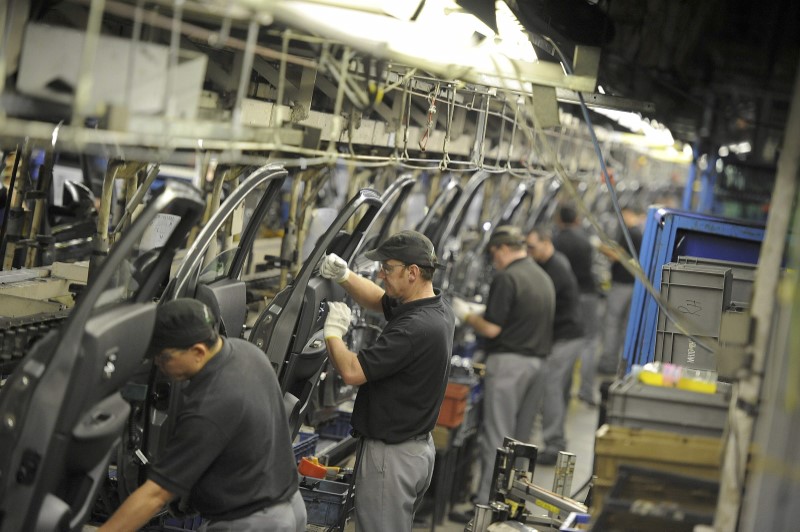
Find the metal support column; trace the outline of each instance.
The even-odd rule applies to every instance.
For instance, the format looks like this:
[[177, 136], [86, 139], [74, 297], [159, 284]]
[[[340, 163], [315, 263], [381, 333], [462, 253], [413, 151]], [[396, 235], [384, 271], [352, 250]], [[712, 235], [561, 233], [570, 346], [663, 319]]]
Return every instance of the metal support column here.
[[[754, 321], [751, 356], [752, 360], [746, 376], [734, 384], [734, 393], [729, 415], [729, 429], [725, 444], [725, 454], [723, 458], [720, 491], [714, 524], [716, 530], [737, 530], [742, 501], [742, 495], [747, 478], [751, 444], [754, 439], [754, 426], [760, 415], [769, 415], [759, 411], [764, 406], [775, 408], [776, 404], [761, 403], [762, 381], [767, 369], [781, 363], [780, 357], [789, 357], [790, 350], [772, 351], [770, 343], [781, 267], [785, 253], [789, 226], [793, 212], [793, 202], [797, 192], [797, 183], [800, 176], [800, 73], [795, 79], [793, 96], [777, 172], [765, 237], [762, 247], [754, 285], [752, 315]], [[785, 466], [789, 470], [797, 465]]]
[[29, 145], [26, 141], [21, 151], [17, 150], [15, 165], [12, 176], [12, 182], [8, 192], [9, 198], [6, 216], [8, 221], [5, 229], [4, 240], [5, 246], [3, 260], [3, 270], [9, 270], [13, 268], [15, 254], [24, 229], [24, 216], [23, 203], [29, 181], [28, 175], [31, 153]]
[[701, 188], [698, 203], [697, 211], [702, 213], [711, 214], [713, 211], [715, 192], [715, 188], [717, 177], [716, 164], [718, 157], [714, 155], [709, 157], [707, 166], [703, 171], [701, 175]]
[[39, 233], [42, 227], [46, 227], [46, 200], [52, 184], [54, 159], [54, 150], [50, 149], [45, 153], [44, 161], [39, 170], [36, 189], [34, 193], [27, 196], [33, 200], [33, 211], [28, 236], [27, 251], [25, 261], [25, 267], [30, 268], [37, 265], [37, 252], [41, 246], [46, 244], [39, 239]]
[[476, 122], [476, 129], [474, 142], [470, 157], [471, 162], [478, 168], [482, 168], [484, 160], [484, 151], [486, 130], [490, 100], [489, 94], [483, 94], [480, 99], [478, 114]]
[[693, 153], [692, 162], [689, 169], [683, 195], [681, 209], [688, 211], [692, 210], [692, 203], [694, 190], [694, 186], [696, 181], [698, 168], [698, 161], [700, 156], [699, 149], [699, 143], [695, 142], [693, 146]]
[[95, 236], [93, 240], [93, 248], [88, 275], [89, 282], [93, 278], [93, 274], [97, 272], [100, 266], [104, 261], [109, 251], [109, 225], [111, 221], [111, 212], [115, 180], [117, 174], [124, 165], [124, 162], [117, 160], [110, 160], [107, 165], [101, 195]]

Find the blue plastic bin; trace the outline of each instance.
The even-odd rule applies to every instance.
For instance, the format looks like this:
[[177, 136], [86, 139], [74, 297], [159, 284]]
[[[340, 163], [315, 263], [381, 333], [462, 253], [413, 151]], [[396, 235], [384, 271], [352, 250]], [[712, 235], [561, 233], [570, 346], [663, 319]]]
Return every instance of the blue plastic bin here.
[[317, 479], [301, 476], [300, 485], [300, 491], [306, 507], [308, 524], [320, 526], [336, 526], [343, 522], [343, 512], [347, 512], [348, 504], [348, 499], [352, 494], [347, 483]]
[[315, 454], [317, 442], [320, 438], [319, 434], [314, 433], [300, 432], [298, 435], [298, 439], [293, 445], [293, 449], [296, 463], [300, 462], [301, 458], [312, 456]]
[[317, 430], [318, 434], [323, 438], [333, 440], [342, 440], [350, 434], [352, 427], [350, 423], [351, 419], [351, 412], [338, 411], [336, 418], [335, 418], [319, 426]]

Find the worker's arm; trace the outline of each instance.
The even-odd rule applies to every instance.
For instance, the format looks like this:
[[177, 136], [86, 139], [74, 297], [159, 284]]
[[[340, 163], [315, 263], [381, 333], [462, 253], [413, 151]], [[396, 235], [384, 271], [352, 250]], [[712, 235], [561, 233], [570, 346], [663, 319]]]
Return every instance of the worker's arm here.
[[481, 336], [491, 339], [497, 337], [502, 331], [502, 327], [487, 320], [480, 315], [476, 314], [468, 314], [464, 316], [463, 321], [474, 329]]
[[360, 276], [349, 269], [345, 260], [335, 254], [328, 254], [323, 259], [320, 265], [320, 273], [322, 277], [333, 280], [341, 285], [356, 302], [363, 307], [380, 313], [382, 310], [381, 300], [384, 294], [384, 290], [379, 286], [370, 280]]
[[601, 243], [598, 249], [602, 254], [614, 262], [619, 261], [620, 256], [616, 249], [613, 247], [603, 243]]
[[382, 313], [383, 309], [381, 301], [385, 292], [381, 287], [370, 280], [352, 272], [347, 276], [346, 280], [340, 283], [356, 303], [367, 309]]
[[99, 532], [113, 532], [136, 531], [146, 524], [156, 513], [173, 499], [175, 495], [151, 480], [147, 480], [144, 484], [132, 493], [106, 523], [99, 528]]
[[480, 335], [487, 338], [494, 338], [498, 336], [502, 330], [502, 327], [485, 319], [483, 316], [486, 306], [467, 302], [456, 296], [452, 296], [452, 309], [457, 319], [470, 326]]
[[332, 363], [341, 376], [346, 385], [360, 385], [367, 382], [366, 376], [356, 354], [348, 349], [341, 337], [331, 336], [325, 338], [329, 357]]

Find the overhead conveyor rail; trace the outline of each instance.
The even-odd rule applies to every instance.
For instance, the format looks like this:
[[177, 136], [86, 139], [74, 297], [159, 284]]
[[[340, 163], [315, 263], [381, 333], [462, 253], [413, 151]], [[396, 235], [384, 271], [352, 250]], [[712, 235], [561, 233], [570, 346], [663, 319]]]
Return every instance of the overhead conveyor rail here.
[[[598, 51], [585, 47], [576, 52], [574, 74], [565, 74], [559, 64], [542, 60], [529, 63], [510, 59], [485, 47], [473, 50], [479, 56], [443, 63], [424, 55], [410, 55], [396, 45], [377, 47], [367, 38], [340, 31], [321, 15], [332, 7], [323, 2], [300, 18], [297, 14], [306, 7], [291, 1], [260, 3], [238, 0], [221, 10], [200, 2], [163, 3], [158, 11], [118, 0], [70, 0], [36, 20], [11, 10], [6, 37], [12, 51], [22, 51], [5, 62], [3, 75], [17, 73], [16, 84], [1, 86], [5, 113], [0, 125], [0, 139], [11, 146], [29, 138], [31, 145], [130, 160], [191, 164], [196, 150], [217, 152], [221, 163], [261, 164], [260, 153], [278, 152], [328, 162], [340, 156], [375, 162], [403, 162], [425, 166], [432, 163], [457, 170], [508, 166], [519, 170], [547, 164], [543, 151], [528, 145], [520, 129], [532, 126], [535, 111], [541, 128], [561, 127], [548, 133], [556, 150], [566, 152], [577, 168], [595, 168], [596, 164], [580, 122], [556, 112], [555, 101], [574, 102], [576, 92], [593, 93], [596, 86]], [[648, 104], [601, 94], [589, 94], [588, 105], [645, 112]], [[85, 15], [86, 24], [73, 27], [58, 23], [59, 8]], [[82, 52], [61, 64], [50, 64], [48, 50], [76, 48]], [[405, 29], [410, 40], [423, 29], [407, 21], [391, 29]], [[36, 112], [38, 103], [48, 103], [46, 116]], [[439, 47], [457, 46], [444, 35]], [[354, 10], [350, 14], [357, 18], [375, 15]], [[375, 17], [375, 25], [388, 24], [388, 17]], [[104, 74], [110, 67], [119, 73], [112, 79]], [[366, 153], [363, 148], [381, 148], [381, 153]]]

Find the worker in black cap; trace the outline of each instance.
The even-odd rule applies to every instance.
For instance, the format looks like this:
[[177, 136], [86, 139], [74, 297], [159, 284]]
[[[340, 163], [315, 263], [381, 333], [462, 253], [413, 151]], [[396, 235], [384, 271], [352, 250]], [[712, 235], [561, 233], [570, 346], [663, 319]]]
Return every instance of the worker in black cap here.
[[195, 299], [178, 299], [159, 305], [150, 348], [159, 369], [174, 381], [187, 383], [181, 388], [175, 387], [173, 393], [182, 393], [182, 404], [166, 447], [148, 472], [148, 480], [133, 493], [99, 530], [104, 531], [138, 530], [169, 502], [178, 497], [188, 498], [188, 502], [205, 520], [203, 530], [210, 532], [226, 530], [300, 532], [306, 528], [306, 510], [298, 488], [298, 479], [287, 419], [277, 377], [261, 350], [244, 340], [224, 338], [218, 334], [218, 320], [207, 306]]
[[359, 386], [351, 419], [354, 432], [360, 439], [356, 469], [355, 514], [356, 531], [409, 532], [433, 474], [435, 450], [430, 432], [435, 425], [447, 383], [455, 320], [452, 311], [432, 282], [434, 271], [438, 266], [433, 245], [427, 237], [414, 231], [402, 231], [390, 237], [375, 249], [367, 252], [366, 257], [380, 262], [379, 274], [383, 287], [351, 271], [344, 260], [334, 254], [326, 255], [320, 266], [321, 276], [339, 282], [359, 305], [382, 313], [388, 321], [374, 344], [355, 353], [350, 351], [342, 339], [350, 325], [350, 309], [345, 303], [329, 302], [324, 334], [331, 361], [346, 383]]
[[527, 254], [525, 238], [520, 229], [514, 226], [504, 225], [496, 228], [486, 246], [496, 272], [492, 279], [485, 309], [482, 314], [474, 311], [468, 303], [458, 298], [454, 298], [453, 307], [456, 317], [486, 339], [486, 370], [484, 383], [483, 416], [480, 431], [480, 446], [482, 472], [476, 503], [488, 504], [497, 448], [502, 446], [504, 437], [515, 437], [525, 399], [533, 391], [538, 390], [543, 395], [544, 362], [551, 349], [555, 301], [555, 292], [552, 280]]

